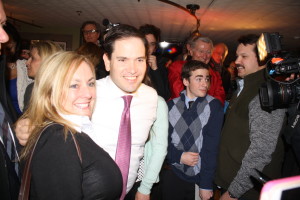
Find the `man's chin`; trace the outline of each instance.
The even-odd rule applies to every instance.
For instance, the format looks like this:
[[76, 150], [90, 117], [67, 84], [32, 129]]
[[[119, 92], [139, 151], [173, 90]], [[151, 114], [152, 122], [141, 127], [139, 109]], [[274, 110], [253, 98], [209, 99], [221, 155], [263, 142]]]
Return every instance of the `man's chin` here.
[[238, 77], [243, 78], [244, 78], [245, 74], [243, 73], [238, 73]]
[[132, 85], [128, 85], [127, 87], [121, 88], [124, 92], [128, 93], [132, 93], [137, 92], [135, 91], [139, 88], [137, 87], [141, 84], [136, 84]]

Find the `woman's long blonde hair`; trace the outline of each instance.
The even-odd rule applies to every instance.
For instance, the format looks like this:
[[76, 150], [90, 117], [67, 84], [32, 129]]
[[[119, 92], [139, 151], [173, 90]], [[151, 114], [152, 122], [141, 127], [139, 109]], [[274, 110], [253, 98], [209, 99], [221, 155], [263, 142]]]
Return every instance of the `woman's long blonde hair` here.
[[59, 52], [52, 55], [43, 62], [37, 74], [31, 97], [29, 106], [25, 113], [21, 117], [20, 119], [30, 119], [30, 127], [32, 127], [31, 134], [26, 145], [23, 150], [21, 157], [26, 158], [35, 144], [41, 130], [50, 123], [55, 122], [64, 125], [65, 130], [70, 129], [75, 132], [70, 123], [61, 117], [59, 113], [66, 114], [70, 114], [62, 107], [62, 99], [64, 94], [65, 96], [68, 87], [75, 72], [83, 61], [84, 62], [88, 63], [95, 77], [95, 71], [93, 66], [89, 60], [84, 56], [70, 51], [68, 52]]

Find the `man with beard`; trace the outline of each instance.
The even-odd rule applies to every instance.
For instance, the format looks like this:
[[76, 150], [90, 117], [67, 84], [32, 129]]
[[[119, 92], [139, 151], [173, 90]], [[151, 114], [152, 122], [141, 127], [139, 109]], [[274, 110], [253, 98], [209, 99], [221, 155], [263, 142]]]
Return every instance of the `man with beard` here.
[[221, 189], [222, 195], [220, 200], [231, 199], [236, 199], [251, 200], [259, 198], [259, 191], [253, 188], [255, 187], [252, 177], [256, 178], [259, 176], [256, 170], [262, 171], [267, 176], [271, 178], [276, 178], [280, 177], [281, 168], [283, 157], [283, 145], [280, 137], [280, 131], [282, 126], [285, 113], [285, 109], [279, 109], [272, 111], [263, 110], [260, 104], [259, 97], [259, 89], [262, 83], [266, 81], [265, 66], [259, 66], [258, 61], [258, 56], [256, 52], [256, 43], [259, 37], [256, 35], [251, 34], [240, 37], [238, 41], [239, 43], [236, 53], [237, 57], [235, 61], [239, 77], [241, 77], [240, 86], [238, 92], [232, 97], [225, 117], [225, 121], [222, 132], [216, 177], [215, 182]]

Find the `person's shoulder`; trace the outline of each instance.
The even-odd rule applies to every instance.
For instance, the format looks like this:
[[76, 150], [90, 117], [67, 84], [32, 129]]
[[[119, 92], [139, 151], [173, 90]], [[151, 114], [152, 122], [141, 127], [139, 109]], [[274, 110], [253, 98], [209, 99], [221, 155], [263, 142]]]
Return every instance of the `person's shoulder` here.
[[158, 104], [166, 105], [166, 100], [165, 102], [164, 98], [158, 95]]
[[142, 83], [138, 89], [137, 92], [141, 93], [140, 92], [146, 93], [150, 95], [156, 95], [157, 97], [157, 93], [155, 89], [143, 83]]
[[158, 107], [163, 108], [165, 108], [167, 111], [167, 104], [163, 97], [159, 96], [158, 97]]
[[155, 89], [149, 86], [142, 83], [134, 93], [134, 95], [133, 93], [135, 99], [138, 99], [138, 101], [143, 102], [148, 104], [152, 104], [157, 106], [158, 96], [158, 95]]
[[96, 80], [96, 84], [99, 85], [107, 83], [107, 82], [109, 78], [109, 76], [106, 76], [106, 77], [99, 79]]
[[173, 62], [172, 62], [169, 67], [177, 67], [182, 66], [187, 62], [182, 60], [178, 60]]
[[108, 94], [111, 89], [111, 88], [116, 87], [110, 82], [112, 82], [109, 76], [106, 76], [106, 77], [96, 80], [96, 84], [97, 96], [104, 96]]
[[[48, 142], [59, 145], [58, 144], [58, 143], [63, 144], [65, 144], [67, 140], [69, 142], [71, 137], [72, 139], [72, 135], [70, 135], [75, 133], [70, 129], [64, 125], [54, 122], [50, 124], [41, 129], [39, 135], [40, 133], [40, 138], [39, 140], [41, 144]], [[81, 133], [76, 133], [76, 135], [79, 134]]]
[[32, 82], [27, 86], [26, 90], [28, 90], [32, 91], [32, 90], [34, 86], [34, 82]]
[[209, 102], [210, 102], [216, 99], [217, 98], [215, 98], [212, 96], [208, 94], [205, 96], [205, 99]]
[[52, 123], [44, 127], [41, 131], [42, 132], [48, 133], [51, 132], [59, 132], [64, 130], [64, 126], [62, 124], [56, 123]]
[[271, 115], [279, 115], [277, 116], [285, 115], [285, 114], [287, 111], [287, 109], [285, 108], [269, 109], [271, 108], [263, 107], [261, 106], [260, 97], [258, 93], [250, 102], [248, 108], [250, 109], [248, 110], [253, 110], [254, 112], [252, 113], [256, 114], [260, 112], [255, 112], [255, 110], [258, 111], [256, 110], [261, 110], [266, 112], [270, 114]]
[[220, 101], [221, 100], [219, 100], [216, 98], [210, 95], [206, 95], [206, 96], [205, 98], [210, 106], [211, 107], [222, 109], [223, 109], [223, 107]]
[[176, 104], [178, 101], [182, 101], [181, 96], [174, 98], [168, 101], [167, 100], [167, 104], [169, 108]]
[[39, 136], [38, 143], [42, 145], [46, 144], [47, 143], [52, 144], [56, 144], [58, 145], [57, 141], [65, 141], [64, 128], [64, 126], [60, 124], [56, 123], [51, 123], [42, 128], [39, 132]]
[[209, 68], [209, 72], [211, 76], [217, 77], [221, 77], [220, 73], [214, 70], [210, 67]]

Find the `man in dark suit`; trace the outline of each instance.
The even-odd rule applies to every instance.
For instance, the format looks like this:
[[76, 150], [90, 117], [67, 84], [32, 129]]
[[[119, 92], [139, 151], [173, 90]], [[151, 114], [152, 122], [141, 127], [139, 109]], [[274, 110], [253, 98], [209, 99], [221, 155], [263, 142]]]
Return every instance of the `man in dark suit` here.
[[[0, 98], [0, 181], [0, 199], [7, 200], [13, 200], [18, 198], [19, 187], [20, 183], [19, 176], [19, 165], [18, 161], [19, 159], [16, 145], [15, 141], [17, 141], [11, 127], [13, 121], [11, 120], [16, 120], [13, 113], [10, 108], [10, 102], [7, 98], [7, 96], [4, 78], [5, 74], [5, 58], [2, 54], [0, 57], [0, 93], [1, 91]], [[7, 33], [3, 30], [3, 25], [6, 21], [6, 15], [3, 8], [2, 0], [0, 0], [0, 44], [8, 41], [8, 37]]]

